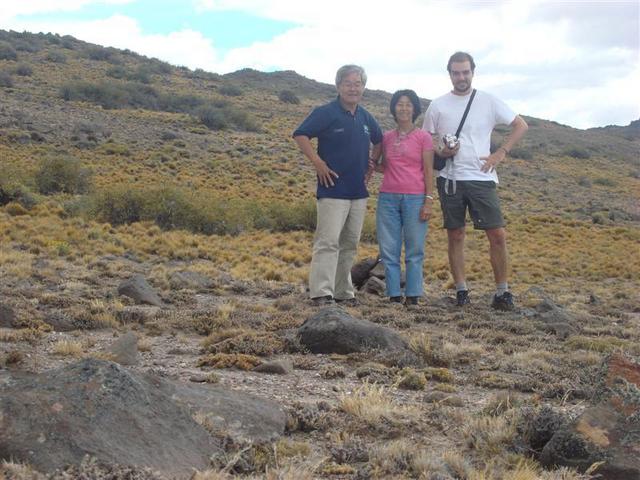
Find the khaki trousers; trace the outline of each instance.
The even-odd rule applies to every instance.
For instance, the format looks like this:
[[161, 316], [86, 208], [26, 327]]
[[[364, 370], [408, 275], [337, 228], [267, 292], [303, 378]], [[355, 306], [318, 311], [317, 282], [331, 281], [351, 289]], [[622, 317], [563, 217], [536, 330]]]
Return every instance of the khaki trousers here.
[[329, 295], [338, 299], [349, 299], [355, 296], [354, 289], [351, 278], [351, 268], [357, 252], [357, 248], [365, 218], [367, 199], [348, 200], [342, 199], [322, 198], [317, 200], [317, 225], [314, 239], [313, 252], [309, 279], [310, 297], [314, 298]]

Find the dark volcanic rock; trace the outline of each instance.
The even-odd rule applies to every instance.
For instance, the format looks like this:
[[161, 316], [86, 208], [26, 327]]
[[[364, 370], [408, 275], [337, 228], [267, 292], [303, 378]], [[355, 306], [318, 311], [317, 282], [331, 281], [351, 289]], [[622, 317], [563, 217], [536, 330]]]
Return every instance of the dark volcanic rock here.
[[161, 307], [163, 306], [163, 302], [157, 294], [142, 275], [136, 275], [131, 278], [121, 283], [118, 288], [118, 293], [129, 297], [135, 300], [139, 304], [146, 304]]
[[410, 352], [404, 339], [398, 334], [390, 329], [365, 320], [353, 317], [338, 307], [329, 307], [321, 310], [306, 320], [298, 330], [300, 341], [314, 353], [338, 353], [343, 354], [366, 351], [371, 349], [397, 352], [406, 355]]
[[204, 415], [214, 424], [234, 438], [239, 440], [268, 441], [274, 440], [283, 434], [286, 426], [286, 415], [278, 403], [245, 393], [232, 391], [218, 385], [197, 385], [157, 380], [156, 384], [158, 388], [176, 401], [190, 410], [194, 414]]
[[100, 461], [112, 464], [129, 465], [153, 468], [181, 478], [190, 477], [193, 468], [202, 469], [207, 468], [209, 456], [218, 448], [205, 429], [194, 421], [188, 410], [176, 404], [174, 400], [155, 384], [152, 377], [133, 373], [114, 363], [92, 359], [85, 359], [75, 364], [17, 381], [4, 390], [0, 402], [0, 459], [31, 463], [39, 471], [48, 472], [66, 465], [80, 463], [86, 454], [96, 457]]
[[370, 271], [377, 265], [380, 260], [375, 258], [370, 257], [363, 260], [354, 264], [351, 270], [351, 275], [353, 284], [358, 288], [361, 288], [370, 276]]
[[640, 480], [640, 365], [620, 355], [613, 355], [607, 361], [602, 389], [598, 396], [602, 399], [599, 404], [588, 408], [573, 422], [565, 428], [560, 428], [542, 450], [541, 461], [546, 466], [560, 465], [572, 467], [583, 471], [596, 462], [605, 462], [594, 472], [609, 480]]
[[56, 332], [65, 332], [75, 330], [78, 328], [74, 323], [74, 319], [62, 311], [55, 310], [46, 313], [44, 317], [44, 322], [51, 326]]
[[372, 276], [368, 279], [363, 288], [366, 293], [375, 294], [381, 296], [385, 294], [386, 287], [385, 282], [377, 277]]
[[16, 317], [14, 312], [12, 308], [5, 304], [0, 303], [0, 327], [9, 328], [13, 327], [13, 323]]

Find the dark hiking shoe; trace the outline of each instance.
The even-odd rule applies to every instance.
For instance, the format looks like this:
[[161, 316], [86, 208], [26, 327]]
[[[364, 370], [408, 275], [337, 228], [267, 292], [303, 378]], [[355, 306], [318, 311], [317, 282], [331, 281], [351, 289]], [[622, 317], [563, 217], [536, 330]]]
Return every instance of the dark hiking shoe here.
[[500, 296], [494, 295], [491, 307], [496, 310], [503, 311], [513, 311], [515, 307], [513, 301], [513, 297], [511, 293], [507, 291]]
[[332, 296], [331, 295], [327, 295], [325, 296], [315, 297], [311, 299], [312, 303], [316, 306], [322, 306], [334, 304], [334, 300]]
[[456, 292], [456, 305], [460, 307], [461, 307], [470, 303], [469, 294], [468, 290], [461, 290]]
[[409, 296], [411, 297], [406, 297], [405, 302], [405, 307], [410, 310], [417, 309], [419, 305], [419, 297], [415, 296]]
[[360, 302], [354, 297], [350, 298], [344, 299], [335, 299], [335, 302], [343, 306], [348, 306], [352, 307], [359, 306]]
[[389, 300], [390, 303], [402, 303], [403, 299], [403, 297], [401, 296], [393, 296], [395, 297], [390, 297]]

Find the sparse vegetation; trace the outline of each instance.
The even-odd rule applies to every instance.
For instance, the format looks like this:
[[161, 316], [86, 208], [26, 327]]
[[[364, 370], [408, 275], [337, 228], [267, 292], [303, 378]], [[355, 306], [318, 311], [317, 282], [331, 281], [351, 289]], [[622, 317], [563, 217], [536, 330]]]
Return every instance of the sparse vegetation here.
[[[451, 306], [452, 286], [438, 204], [430, 224], [425, 273], [425, 300], [417, 312], [395, 307], [373, 294], [357, 294], [361, 304], [347, 311], [402, 333], [413, 351], [409, 366], [374, 350], [346, 355], [313, 355], [302, 345], [294, 330], [315, 312], [305, 293], [315, 221], [315, 175], [290, 138], [292, 129], [308, 113], [309, 102], [332, 97], [335, 87], [308, 82], [292, 72], [216, 74], [180, 68], [127, 51], [97, 49], [92, 61], [86, 44], [70, 37], [0, 31], [0, 53], [8, 44], [17, 57], [0, 59], [10, 83], [1, 90], [0, 121], [0, 309], [6, 303], [15, 314], [0, 319], [11, 327], [0, 328], [1, 383], [16, 370], [43, 371], [85, 356], [112, 358], [105, 347], [127, 328], [137, 333], [142, 370], [157, 370], [183, 379], [275, 397], [290, 417], [282, 439], [253, 445], [242, 444], [212, 416], [194, 416], [223, 446], [225, 454], [214, 458], [209, 471], [194, 473], [194, 478], [320, 478], [329, 477], [585, 480], [589, 477], [567, 469], [543, 470], [535, 459], [519, 454], [520, 414], [544, 405], [576, 414], [588, 403], [603, 360], [611, 353], [640, 354], [636, 309], [640, 258], [633, 255], [640, 240], [637, 215], [631, 208], [637, 185], [637, 139], [601, 131], [578, 131], [543, 120], [528, 119], [530, 129], [521, 148], [535, 157], [535, 165], [517, 152], [500, 168], [501, 194], [509, 228], [513, 290], [522, 312], [495, 315], [488, 307], [493, 282], [482, 232], [467, 231], [468, 277], [474, 302], [462, 311]], [[136, 272], [144, 275], [165, 304], [160, 309], [117, 294], [119, 284]], [[371, 195], [358, 257], [375, 257], [375, 205], [379, 176], [369, 183]], [[373, 91], [366, 94], [365, 106], [389, 126], [388, 94]], [[251, 371], [258, 365], [274, 360], [290, 363], [295, 369], [282, 375]], [[16, 464], [2, 464], [0, 475], [10, 476], [39, 474]], [[11, 76], [18, 61], [33, 68], [33, 79]], [[73, 188], [82, 168], [93, 173], [85, 187]], [[283, 90], [297, 93], [305, 105], [279, 99]], [[590, 153], [588, 161], [566, 153], [575, 147]], [[62, 158], [67, 162], [42, 173], [46, 161]], [[64, 181], [53, 187], [44, 184], [62, 172]], [[238, 87], [240, 96], [221, 93], [229, 84]], [[72, 104], [55, 95], [62, 84]], [[70, 477], [86, 471], [75, 466], [64, 474]], [[523, 447], [535, 457], [541, 445]], [[250, 132], [253, 120], [264, 134]], [[545, 299], [553, 300], [559, 311], [551, 310]], [[507, 131], [495, 134], [494, 147]]]

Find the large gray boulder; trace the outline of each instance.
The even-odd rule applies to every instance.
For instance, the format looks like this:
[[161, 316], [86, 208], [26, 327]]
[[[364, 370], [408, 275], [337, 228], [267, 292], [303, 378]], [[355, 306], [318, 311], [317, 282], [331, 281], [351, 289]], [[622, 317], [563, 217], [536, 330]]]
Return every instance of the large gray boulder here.
[[346, 354], [356, 352], [362, 352], [370, 350], [377, 350], [397, 352], [406, 355], [410, 353], [406, 342], [399, 334], [392, 330], [366, 320], [353, 317], [339, 307], [326, 307], [307, 319], [299, 328], [298, 333], [301, 343], [314, 353], [333, 353]]
[[138, 304], [144, 304], [162, 307], [164, 304], [157, 294], [142, 275], [137, 274], [129, 279], [122, 282], [118, 287], [118, 293], [131, 298]]
[[132, 372], [115, 363], [93, 359], [86, 359], [66, 367], [4, 382], [0, 399], [0, 460], [10, 460], [29, 463], [42, 472], [49, 472], [67, 465], [80, 463], [86, 454], [102, 463], [151, 468], [171, 477], [189, 478], [195, 469], [207, 469], [211, 455], [220, 454], [219, 440], [214, 439], [194, 418], [196, 414], [210, 426], [239, 441], [270, 441], [283, 434], [287, 415], [277, 403], [251, 395], [227, 390], [223, 386], [186, 384], [165, 379], [152, 374]]
[[69, 464], [79, 464], [87, 453], [105, 463], [149, 467], [179, 478], [188, 478], [195, 469], [207, 468], [209, 456], [220, 448], [207, 431], [193, 419], [190, 411], [179, 405], [147, 376], [130, 372], [115, 363], [93, 359], [85, 359], [74, 364], [19, 380], [4, 389], [0, 398], [0, 459], [29, 463], [41, 472], [49, 472]]

